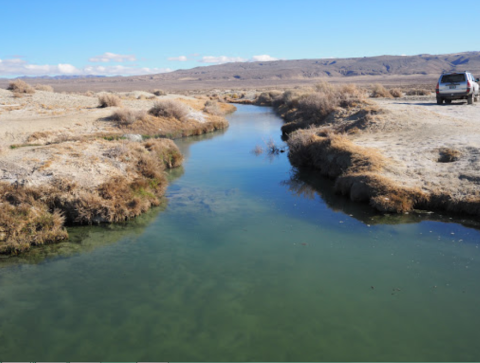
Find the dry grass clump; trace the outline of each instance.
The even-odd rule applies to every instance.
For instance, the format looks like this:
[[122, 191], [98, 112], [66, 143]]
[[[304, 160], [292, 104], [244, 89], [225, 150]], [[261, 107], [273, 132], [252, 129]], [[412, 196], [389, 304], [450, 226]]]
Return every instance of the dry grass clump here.
[[165, 100], [156, 102], [153, 106], [148, 112], [150, 114], [156, 117], [174, 118], [181, 121], [185, 121], [189, 113], [189, 109], [186, 105], [179, 101], [173, 100]]
[[31, 94], [35, 93], [35, 89], [30, 85], [24, 81], [22, 80], [15, 80], [10, 82], [8, 88], [6, 89], [12, 91], [15, 95], [15, 93], [24, 94]]
[[329, 114], [335, 110], [339, 103], [336, 98], [336, 94], [332, 92], [333, 93], [316, 92], [318, 93], [313, 93], [302, 96], [298, 101], [297, 109], [302, 115], [303, 119], [308, 119], [314, 121], [320, 121], [325, 118]]
[[298, 106], [298, 101], [300, 97], [305, 93], [298, 90], [288, 90], [284, 92], [283, 97], [283, 101], [287, 107], [292, 108], [297, 108]]
[[54, 92], [54, 91], [53, 87], [49, 85], [37, 84], [34, 86], [35, 90], [42, 91], [50, 92]]
[[71, 224], [84, 224], [118, 222], [127, 220], [143, 213], [153, 206], [159, 205], [166, 189], [167, 181], [163, 170], [179, 166], [184, 158], [172, 140], [154, 139], [142, 143], [122, 141], [113, 143], [114, 152], [107, 152], [104, 156], [114, 158], [125, 164], [127, 174], [113, 178], [95, 188], [86, 188], [68, 180], [52, 180], [48, 185], [32, 187], [0, 183], [0, 253], [16, 253], [24, 251], [35, 245], [60, 241], [69, 237], [63, 226], [64, 222]]
[[389, 90], [390, 93], [393, 98], [398, 98], [403, 97], [403, 93], [400, 89], [396, 88], [394, 88]]
[[427, 96], [431, 94], [432, 92], [432, 91], [425, 89], [411, 89], [406, 92], [406, 95], [411, 96]]
[[45, 192], [44, 188], [31, 188], [4, 183], [0, 183], [0, 253], [5, 254], [5, 253], [14, 254], [27, 250], [33, 245], [40, 245], [46, 243], [57, 242], [65, 239], [69, 236], [63, 227], [64, 221], [64, 217], [59, 210], [49, 208], [41, 199]]
[[151, 93], [155, 95], [156, 96], [163, 96], [167, 95], [167, 92], [163, 90], [159, 89], [156, 89], [151, 92]]
[[288, 140], [289, 152], [289, 158], [294, 166], [312, 166], [320, 171], [323, 175], [336, 179], [335, 190], [341, 194], [349, 196], [352, 201], [367, 201], [375, 208], [383, 212], [402, 212], [411, 211], [417, 204], [425, 202], [427, 198], [421, 190], [397, 185], [389, 179], [379, 174], [389, 162], [378, 150], [358, 146], [343, 136], [331, 133], [321, 133], [325, 136], [318, 136], [319, 129], [311, 129], [309, 130], [299, 130], [293, 133]]
[[306, 130], [299, 130], [291, 134], [287, 142], [289, 149], [289, 158], [294, 166], [303, 166], [308, 165], [313, 166], [321, 171], [325, 175], [335, 178], [346, 172], [369, 172], [381, 170], [386, 162], [384, 157], [377, 150], [357, 146], [346, 137], [332, 133], [328, 133], [320, 132], [321, 136], [317, 135], [321, 129], [312, 129]]
[[278, 101], [282, 100], [283, 96], [283, 92], [276, 90], [272, 91], [264, 92], [257, 97], [256, 102], [257, 105], [266, 105], [270, 106], [274, 104], [277, 100]]
[[332, 121], [330, 115], [338, 111], [339, 112], [347, 111], [351, 109], [365, 108], [366, 100], [364, 91], [351, 84], [336, 86], [331, 85], [326, 82], [322, 82], [315, 87], [319, 91], [295, 89], [293, 90], [288, 90], [274, 100], [273, 105], [278, 113], [287, 122], [282, 128], [282, 132], [286, 135], [299, 129], [304, 129], [313, 125], [317, 126]]
[[397, 184], [391, 180], [377, 173], [370, 173], [347, 173], [337, 178], [335, 185], [335, 190], [341, 194], [349, 196], [352, 201], [367, 202], [376, 209], [382, 212], [388, 212], [399, 213], [411, 211], [417, 206], [424, 204], [428, 201], [428, 196], [419, 189], [406, 187], [402, 185]]
[[393, 97], [389, 90], [386, 89], [383, 85], [379, 84], [375, 84], [372, 86], [372, 90], [371, 97], [374, 98], [391, 98]]
[[[347, 85], [339, 87], [336, 87], [323, 83], [322, 86], [323, 91], [318, 91], [314, 93], [307, 94], [300, 96], [297, 102], [297, 111], [300, 112], [303, 120], [310, 120], [316, 123], [324, 120], [328, 115], [339, 107], [346, 108], [358, 105], [364, 101], [364, 94], [354, 85]], [[295, 104], [291, 100], [290, 104]]]
[[448, 163], [458, 161], [461, 155], [462, 155], [460, 151], [450, 148], [449, 148], [444, 147], [439, 149], [439, 157], [437, 161], [441, 163]]
[[99, 107], [101, 108], [112, 107], [119, 107], [123, 104], [122, 103], [121, 99], [116, 95], [112, 94], [103, 94], [98, 96], [99, 103]]
[[174, 143], [169, 140], [163, 140], [155, 139], [153, 140], [149, 140], [144, 142], [144, 146], [146, 150], [155, 155], [158, 159], [162, 161], [166, 169], [175, 168], [181, 165], [184, 159], [178, 148]]
[[110, 119], [120, 125], [130, 125], [134, 123], [139, 120], [144, 121], [148, 116], [146, 111], [142, 110], [134, 110], [126, 108], [122, 108], [113, 112], [113, 113], [110, 117]]
[[329, 93], [335, 92], [335, 86], [326, 81], [321, 81], [315, 85], [315, 90], [316, 92]]
[[225, 114], [220, 108], [218, 104], [218, 102], [209, 100], [207, 101], [206, 102], [203, 111], [212, 115], [221, 116]]

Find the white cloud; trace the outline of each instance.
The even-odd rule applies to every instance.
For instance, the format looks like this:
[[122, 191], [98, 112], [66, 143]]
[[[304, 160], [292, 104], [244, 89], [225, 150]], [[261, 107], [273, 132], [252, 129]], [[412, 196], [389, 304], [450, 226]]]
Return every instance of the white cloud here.
[[37, 76], [60, 75], [140, 75], [162, 73], [171, 72], [171, 68], [158, 68], [138, 67], [117, 65], [111, 66], [87, 66], [82, 68], [78, 68], [70, 64], [44, 65], [29, 64], [28, 62], [22, 59], [15, 58], [11, 59], [0, 60], [0, 76]]
[[260, 61], [262, 62], [275, 61], [279, 59], [272, 57], [269, 55], [256, 55], [258, 56], [253, 56], [251, 59], [252, 62]]
[[186, 61], [188, 60], [187, 57], [182, 55], [182, 56], [176, 57], [172, 57], [166, 58], [170, 61]]
[[172, 69], [168, 68], [159, 68], [137, 67], [129, 67], [118, 65], [114, 66], [93, 66], [83, 67], [81, 75], [141, 75], [172, 72]]
[[202, 58], [198, 60], [198, 62], [205, 63], [211, 63], [220, 64], [232, 62], [246, 62], [247, 60], [243, 58], [239, 57], [218, 56], [203, 56]]
[[104, 54], [97, 56], [89, 58], [89, 62], [123, 62], [136, 61], [136, 59], [135, 55], [123, 55], [107, 52], [104, 53]]
[[247, 59], [240, 57], [217, 56], [204, 56], [197, 62], [205, 63], [209, 63], [220, 64], [232, 62], [256, 62], [260, 61], [262, 62], [275, 61], [279, 59], [273, 57], [269, 55], [257, 55], [250, 58], [251, 59]]

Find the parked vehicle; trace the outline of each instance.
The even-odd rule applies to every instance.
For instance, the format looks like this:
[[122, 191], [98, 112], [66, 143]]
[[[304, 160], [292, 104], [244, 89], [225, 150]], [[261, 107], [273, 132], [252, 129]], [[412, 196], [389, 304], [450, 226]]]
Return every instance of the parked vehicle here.
[[468, 105], [478, 101], [479, 91], [479, 78], [474, 78], [472, 74], [468, 72], [460, 72], [458, 73], [445, 73], [441, 75], [437, 83], [436, 90], [436, 96], [437, 104], [441, 104], [445, 101], [446, 104], [450, 104], [452, 100], [463, 99], [467, 99]]

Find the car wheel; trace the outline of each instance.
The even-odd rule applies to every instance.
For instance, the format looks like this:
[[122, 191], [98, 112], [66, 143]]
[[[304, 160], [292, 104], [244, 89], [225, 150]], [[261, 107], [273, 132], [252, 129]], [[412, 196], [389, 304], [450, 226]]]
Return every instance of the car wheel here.
[[443, 98], [439, 97], [437, 97], [436, 100], [437, 100], [437, 104], [443, 104]]
[[474, 99], [473, 92], [470, 96], [469, 94], [467, 98], [467, 103], [469, 104], [473, 104]]
[[447, 104], [451, 104], [452, 100], [448, 99], [445, 99], [445, 103]]

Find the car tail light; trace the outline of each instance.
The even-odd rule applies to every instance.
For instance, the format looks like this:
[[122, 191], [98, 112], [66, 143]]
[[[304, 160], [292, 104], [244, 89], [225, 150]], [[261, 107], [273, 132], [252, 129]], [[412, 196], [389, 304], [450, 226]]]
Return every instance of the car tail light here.
[[439, 91], [439, 82], [437, 82], [436, 88], [436, 92], [438, 95]]
[[467, 93], [470, 92], [471, 88], [471, 84], [469, 80], [467, 83]]

